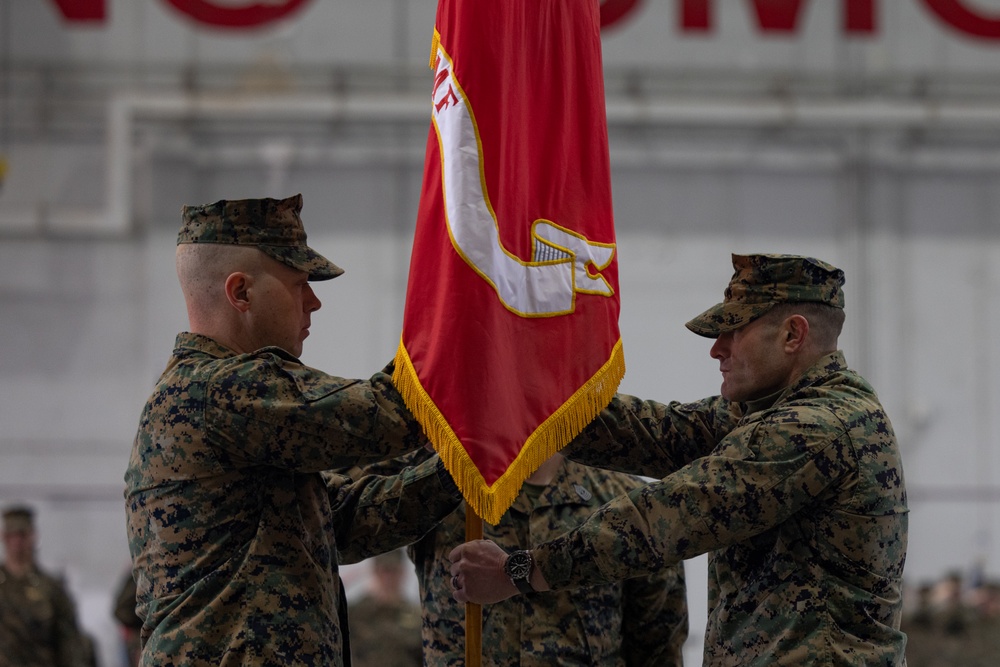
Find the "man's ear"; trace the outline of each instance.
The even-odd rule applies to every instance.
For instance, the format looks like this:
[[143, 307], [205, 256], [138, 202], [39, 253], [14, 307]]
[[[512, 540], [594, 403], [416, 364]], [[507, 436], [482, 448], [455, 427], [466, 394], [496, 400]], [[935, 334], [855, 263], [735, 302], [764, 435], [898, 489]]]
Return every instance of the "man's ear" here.
[[249, 293], [253, 280], [251, 275], [241, 272], [234, 272], [227, 277], [225, 284], [225, 292], [228, 302], [238, 311], [243, 313], [250, 309], [250, 298]]
[[793, 352], [797, 351], [803, 347], [807, 340], [810, 327], [808, 320], [800, 314], [793, 314], [786, 319], [784, 325], [784, 347], [787, 352]]

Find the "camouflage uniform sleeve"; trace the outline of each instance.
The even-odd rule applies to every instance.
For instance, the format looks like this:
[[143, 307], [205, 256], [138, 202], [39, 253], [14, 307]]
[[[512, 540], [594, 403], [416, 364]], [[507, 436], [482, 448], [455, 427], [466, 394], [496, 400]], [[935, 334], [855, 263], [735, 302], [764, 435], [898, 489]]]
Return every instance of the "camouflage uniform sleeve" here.
[[741, 541], [780, 523], [808, 505], [839, 479], [846, 479], [857, 470], [843, 424], [822, 410], [801, 410], [775, 415], [766, 422], [753, 422], [726, 436], [711, 454], [693, 462], [659, 482], [652, 483], [607, 503], [582, 525], [560, 537], [534, 548], [537, 563], [549, 584], [556, 588], [608, 582], [651, 573], [677, 562]]
[[231, 364], [221, 364], [207, 385], [205, 400], [205, 424], [211, 441], [218, 444], [223, 466], [267, 465], [299, 472], [314, 472], [363, 464], [398, 456], [422, 446], [426, 442], [420, 425], [405, 406], [389, 375], [381, 371], [366, 381], [335, 377], [303, 365], [282, 350], [266, 348], [249, 357], [236, 357]]
[[562, 452], [567, 457], [584, 464], [650, 477], [659, 478], [712, 451], [719, 439], [734, 428], [739, 417], [739, 406], [717, 396], [686, 404], [675, 402], [665, 404], [618, 393], [608, 405]]
[[353, 563], [393, 549], [405, 546], [421, 538], [458, 507], [463, 498], [438, 456], [406, 469], [395, 475], [365, 475], [355, 480], [343, 475], [326, 473], [336, 529], [336, 541], [340, 563]]
[[437, 455], [425, 447], [421, 447], [411, 452], [394, 458], [358, 466], [353, 466], [329, 471], [335, 473], [349, 477], [353, 480], [357, 480], [367, 475], [373, 475], [390, 476], [399, 474], [405, 469], [419, 464]]
[[623, 584], [622, 652], [626, 667], [681, 667], [683, 663], [683, 647], [688, 635], [688, 614], [686, 584], [682, 563], [648, 576], [628, 579]]

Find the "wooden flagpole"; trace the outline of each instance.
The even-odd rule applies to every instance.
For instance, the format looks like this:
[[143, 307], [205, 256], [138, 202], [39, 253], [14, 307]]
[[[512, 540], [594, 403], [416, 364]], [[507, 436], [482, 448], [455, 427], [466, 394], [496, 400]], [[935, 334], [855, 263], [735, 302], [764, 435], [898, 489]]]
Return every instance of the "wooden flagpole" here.
[[[465, 616], [465, 663], [467, 667], [481, 667], [482, 655], [482, 606], [478, 604], [467, 602]], [[468, 503], [466, 503], [465, 534], [466, 542], [483, 538], [483, 520]]]

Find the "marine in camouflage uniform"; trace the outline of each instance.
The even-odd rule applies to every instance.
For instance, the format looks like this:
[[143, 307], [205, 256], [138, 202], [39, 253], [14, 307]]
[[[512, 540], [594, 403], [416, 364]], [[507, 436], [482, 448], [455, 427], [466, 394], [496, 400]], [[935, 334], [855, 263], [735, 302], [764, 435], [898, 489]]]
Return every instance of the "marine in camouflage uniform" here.
[[409, 564], [401, 549], [375, 556], [371, 561], [372, 569], [371, 585], [364, 595], [350, 603], [348, 610], [351, 628], [352, 667], [419, 667], [423, 664], [421, 636], [421, 614], [419, 605], [407, 596], [404, 587], [404, 575]]
[[0, 566], [0, 667], [83, 667], [81, 637], [76, 619], [75, 605], [61, 582], [40, 569], [34, 561], [34, 528], [32, 511], [28, 508], [16, 507], [4, 512], [3, 538], [8, 561]]
[[[683, 664], [682, 648], [688, 633], [687, 598], [682, 562], [645, 575], [583, 588], [518, 596], [483, 607], [482, 650], [484, 664], [536, 667], [562, 666], [643, 667], [675, 667]], [[542, 479], [528, 479], [518, 497], [496, 526], [484, 523], [484, 536], [509, 549], [543, 543], [582, 523], [605, 502], [645, 485], [638, 477], [591, 467], [567, 460], [557, 453], [539, 469]], [[465, 608], [451, 597], [448, 553], [465, 539], [465, 509], [454, 512], [433, 531], [407, 549], [417, 571], [423, 617], [424, 664], [430, 667], [457, 667], [465, 664]], [[427, 456], [423, 451], [402, 458], [396, 465], [411, 464], [415, 457]], [[384, 462], [373, 467], [383, 473], [388, 471]]]
[[994, 667], [1000, 660], [1000, 581], [981, 582], [972, 592], [974, 598], [973, 605], [973, 616], [969, 628], [968, 639], [962, 663], [965, 667]]
[[[300, 217], [301, 198], [229, 201], [185, 209], [178, 241], [178, 266], [193, 331], [179, 334], [171, 358], [144, 408], [125, 477], [127, 524], [143, 641], [142, 665], [345, 665], [344, 603], [337, 563], [356, 561], [416, 540], [458, 505], [462, 497], [437, 458], [390, 477], [370, 476], [357, 480], [319, 471], [397, 456], [426, 444], [420, 429], [384, 371], [366, 380], [341, 379], [306, 366], [296, 358], [308, 329], [309, 314], [320, 306], [306, 281], [334, 278], [341, 270], [308, 247]], [[192, 252], [244, 253], [248, 251], [196, 247], [203, 243], [251, 247], [265, 254], [246, 270], [228, 274], [218, 313], [193, 301], [219, 286], [187, 275]], [[205, 313], [193, 314], [193, 308], [237, 322], [218, 329], [241, 343], [226, 345], [203, 333]], [[286, 347], [269, 346], [247, 350], [242, 335], [280, 340], [289, 333]]]
[[[709, 607], [704, 656], [705, 665], [904, 665], [905, 636], [900, 630], [902, 577], [907, 543], [907, 505], [900, 456], [892, 426], [870, 384], [847, 367], [841, 351], [806, 353], [800, 364], [809, 366], [792, 377], [770, 376], [800, 340], [808, 344], [810, 333], [794, 313], [821, 318], [843, 307], [843, 272], [825, 263], [805, 257], [767, 255], [733, 256], [735, 273], [722, 302], [686, 325], [698, 334], [718, 339], [711, 350], [723, 370], [723, 394], [732, 394], [740, 379], [781, 380], [769, 393], [741, 403], [718, 396], [691, 403], [662, 404], [620, 394], [565, 451], [583, 461], [663, 479], [610, 502], [576, 530], [530, 550], [542, 579], [536, 583], [557, 589], [598, 584], [649, 572], [709, 552]], [[453, 572], [466, 572], [466, 586], [475, 585], [462, 561], [483, 546], [474, 543], [456, 551]], [[820, 349], [836, 348], [836, 336]], [[741, 344], [742, 359], [731, 354]]]

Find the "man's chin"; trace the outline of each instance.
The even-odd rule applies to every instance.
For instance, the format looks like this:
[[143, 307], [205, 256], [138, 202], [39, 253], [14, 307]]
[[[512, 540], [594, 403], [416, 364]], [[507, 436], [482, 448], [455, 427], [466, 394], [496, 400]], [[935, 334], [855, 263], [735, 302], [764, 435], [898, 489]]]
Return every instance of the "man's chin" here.
[[729, 400], [734, 400], [730, 397], [731, 393], [728, 388], [725, 380], [724, 379], [720, 387], [720, 394], [724, 399]]
[[731, 389], [727, 387], [725, 382], [721, 386], [720, 394], [723, 398], [731, 402], [744, 402], [747, 400], [745, 396], [740, 395], [740, 392]]

